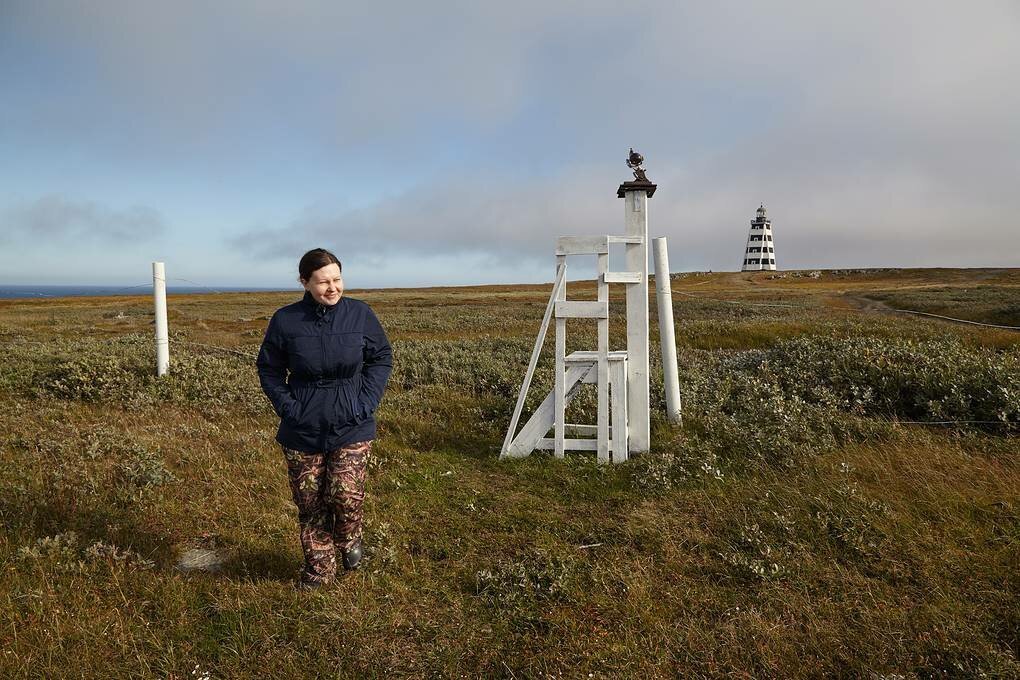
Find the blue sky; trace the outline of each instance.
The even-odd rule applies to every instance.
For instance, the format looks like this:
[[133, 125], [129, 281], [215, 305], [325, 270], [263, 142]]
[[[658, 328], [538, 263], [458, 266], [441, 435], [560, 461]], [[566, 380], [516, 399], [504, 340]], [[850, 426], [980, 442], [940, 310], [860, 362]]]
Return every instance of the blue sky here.
[[630, 145], [644, 153], [649, 176], [661, 186], [650, 207], [651, 234], [668, 236], [673, 270], [737, 270], [753, 210], [764, 201], [773, 220], [780, 268], [896, 266], [1019, 266], [1016, 191], [1020, 168], [1020, 6], [1013, 2], [615, 2], [421, 3], [251, 2], [7, 2], [0, 11], [0, 283], [144, 284], [153, 259], [165, 260], [169, 276], [212, 285], [291, 286], [299, 254], [320, 244], [338, 253], [350, 287], [549, 281], [555, 235], [619, 232], [623, 213], [614, 188], [629, 175], [623, 161]]

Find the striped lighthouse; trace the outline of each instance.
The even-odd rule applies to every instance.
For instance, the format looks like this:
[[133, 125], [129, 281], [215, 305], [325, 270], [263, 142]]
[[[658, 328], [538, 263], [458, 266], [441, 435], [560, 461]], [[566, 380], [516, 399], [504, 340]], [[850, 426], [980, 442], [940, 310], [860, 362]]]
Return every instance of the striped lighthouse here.
[[745, 249], [743, 263], [741, 271], [776, 270], [776, 265], [771, 222], [767, 217], [763, 203], [757, 210], [755, 219], [751, 221], [751, 225]]

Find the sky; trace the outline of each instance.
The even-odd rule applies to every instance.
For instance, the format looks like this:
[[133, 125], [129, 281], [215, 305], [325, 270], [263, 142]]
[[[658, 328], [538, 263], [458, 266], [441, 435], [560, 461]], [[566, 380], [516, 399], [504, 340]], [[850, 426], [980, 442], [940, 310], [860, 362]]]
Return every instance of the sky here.
[[623, 202], [616, 197], [630, 146], [643, 153], [648, 177], [659, 185], [649, 207], [650, 237], [667, 236], [672, 271], [739, 270], [753, 213], [763, 202], [772, 220], [779, 269], [1020, 266], [1020, 2], [935, 0], [644, 2], [573, 1], [459, 2], [216, 1], [198, 2], [1, 0], [0, 5], [0, 284], [142, 284], [151, 279], [151, 261], [165, 261], [170, 285], [296, 287], [296, 263], [306, 249], [324, 246], [340, 256], [348, 288], [551, 281], [556, 236], [623, 232]]

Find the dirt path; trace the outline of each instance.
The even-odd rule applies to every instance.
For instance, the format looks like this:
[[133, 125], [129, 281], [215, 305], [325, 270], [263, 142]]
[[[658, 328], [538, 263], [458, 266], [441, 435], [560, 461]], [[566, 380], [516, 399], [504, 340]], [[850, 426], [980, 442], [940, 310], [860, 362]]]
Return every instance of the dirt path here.
[[863, 311], [877, 312], [891, 314], [899, 314], [896, 310], [890, 307], [885, 303], [881, 301], [872, 299], [864, 296], [846, 293], [839, 295], [833, 296], [829, 299], [845, 302], [842, 307], [856, 309]]
[[835, 296], [829, 299], [834, 302], [838, 300], [844, 302], [843, 308], [856, 309], [860, 311], [875, 312], [892, 315], [903, 315], [920, 316], [930, 319], [956, 325], [972, 325], [1016, 331], [1020, 329], [1016, 327], [955, 318], [922, 311], [898, 309], [891, 307], [884, 302], [859, 295], [844, 294], [839, 296]]

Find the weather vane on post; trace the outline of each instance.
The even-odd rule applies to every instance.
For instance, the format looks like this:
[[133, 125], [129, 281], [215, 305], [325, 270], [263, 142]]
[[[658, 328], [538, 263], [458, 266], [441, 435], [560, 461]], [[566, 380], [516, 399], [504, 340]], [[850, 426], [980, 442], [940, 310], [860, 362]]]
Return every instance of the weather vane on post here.
[[646, 176], [644, 169], [640, 167], [644, 161], [644, 157], [632, 148], [631, 147], [627, 162], [628, 167], [632, 169], [635, 178], [635, 182], [646, 183], [650, 183]]

